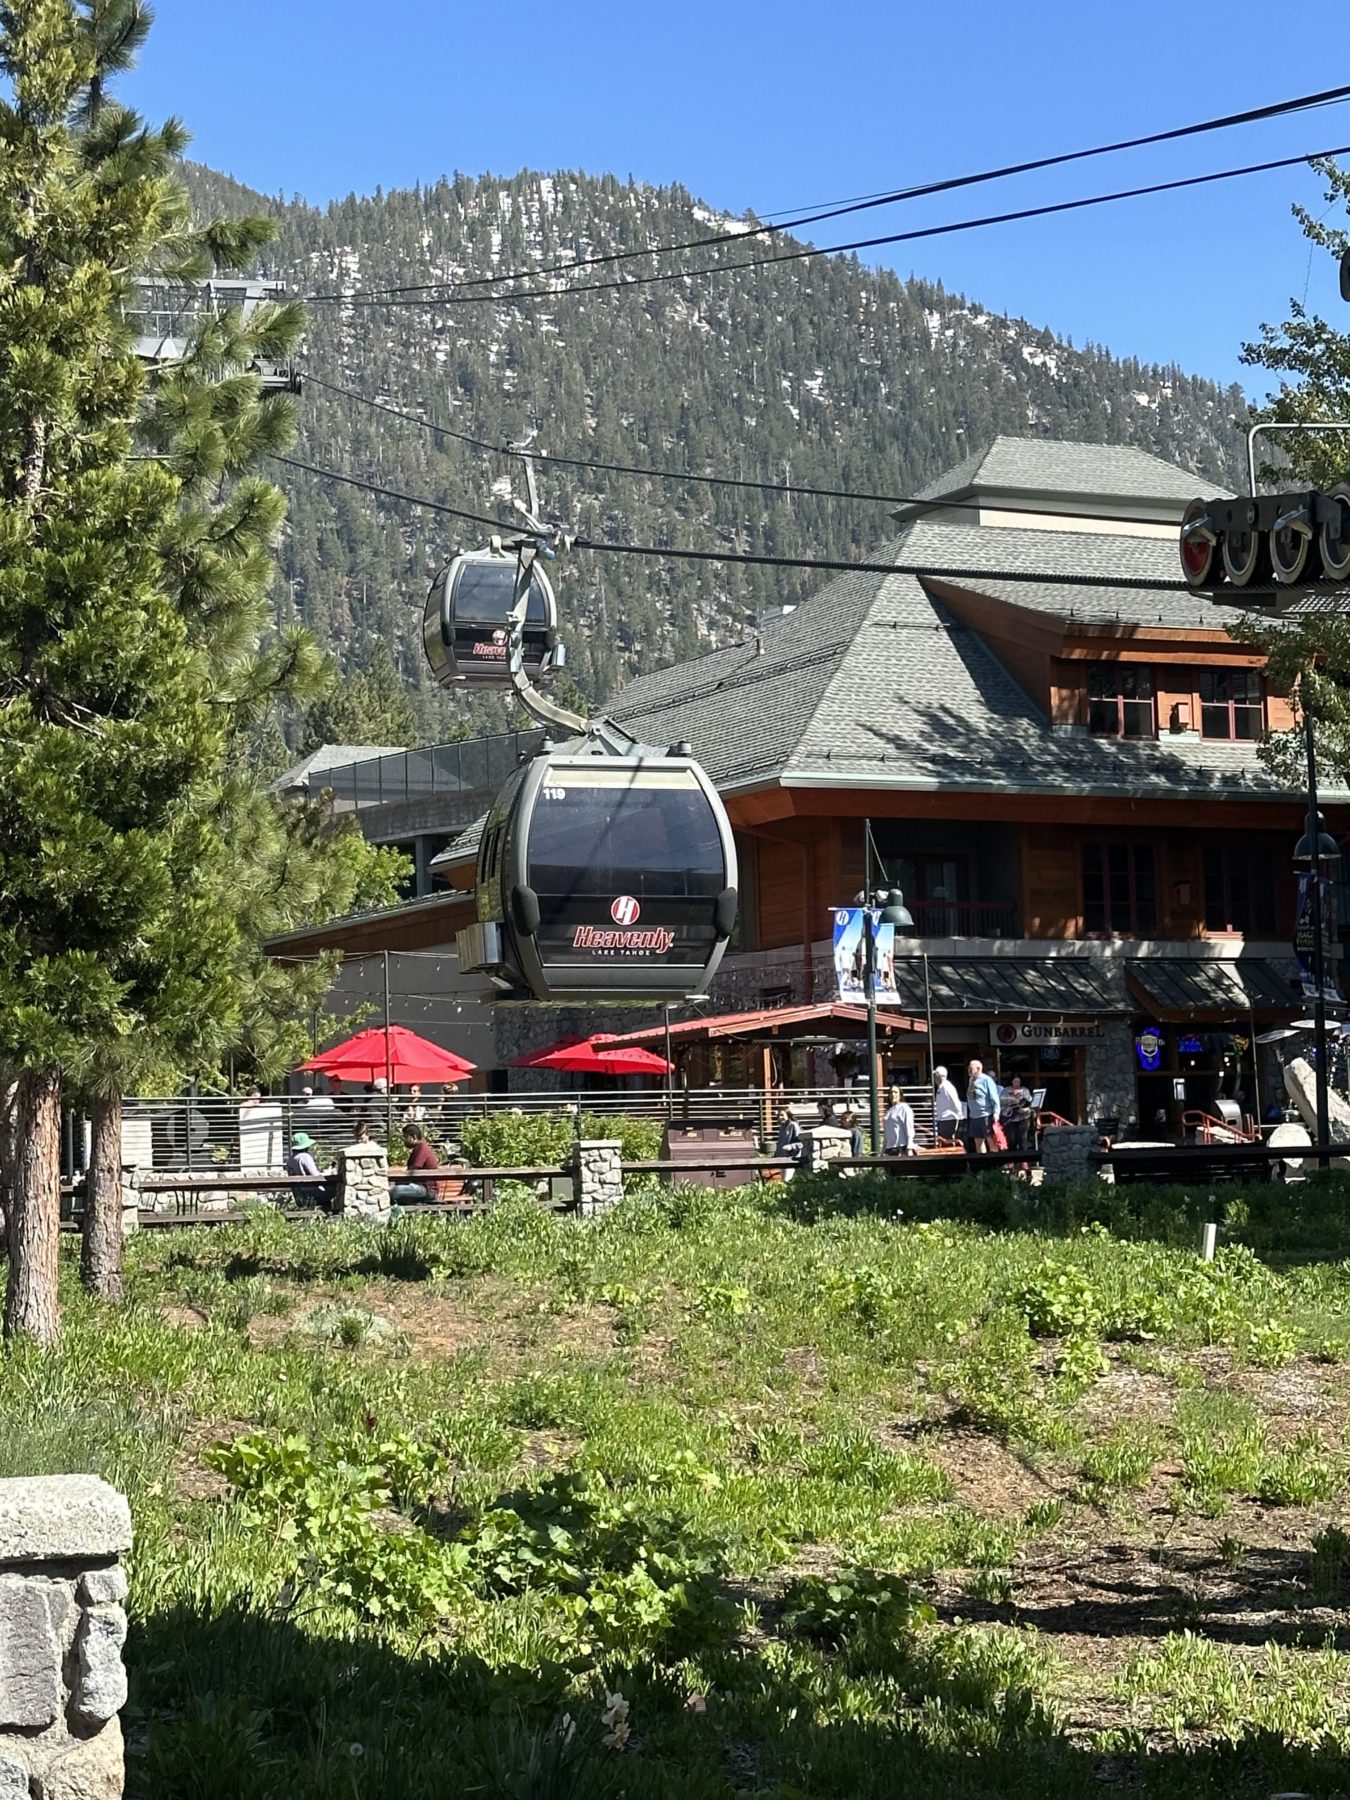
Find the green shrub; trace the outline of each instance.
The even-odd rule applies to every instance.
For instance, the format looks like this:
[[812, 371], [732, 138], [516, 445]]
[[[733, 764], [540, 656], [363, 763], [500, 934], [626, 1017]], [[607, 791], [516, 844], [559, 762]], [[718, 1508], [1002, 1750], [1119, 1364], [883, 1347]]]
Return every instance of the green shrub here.
[[785, 1595], [781, 1623], [786, 1632], [835, 1647], [856, 1639], [889, 1645], [935, 1619], [935, 1611], [908, 1580], [898, 1575], [860, 1566], [841, 1568], [833, 1577], [807, 1576], [794, 1582]]
[[560, 1167], [570, 1159], [576, 1138], [575, 1117], [571, 1112], [532, 1113], [500, 1111], [466, 1121], [459, 1133], [462, 1151], [469, 1164], [480, 1167], [510, 1167], [541, 1168]]
[[653, 1161], [661, 1158], [663, 1127], [661, 1120], [620, 1114], [600, 1114], [585, 1112], [581, 1118], [582, 1136], [589, 1139], [611, 1139], [619, 1141], [621, 1159], [626, 1162]]

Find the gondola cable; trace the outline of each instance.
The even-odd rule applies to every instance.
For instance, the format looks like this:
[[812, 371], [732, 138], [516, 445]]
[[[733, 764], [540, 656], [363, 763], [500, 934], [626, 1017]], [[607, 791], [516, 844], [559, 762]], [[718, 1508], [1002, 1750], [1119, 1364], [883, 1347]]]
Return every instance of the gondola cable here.
[[1218, 171], [970, 219], [818, 247], [803, 247], [773, 255], [682, 270], [663, 271], [611, 281], [513, 292], [478, 294], [445, 293], [415, 298], [382, 298], [357, 294], [335, 297], [351, 308], [411, 306], [441, 308], [486, 304], [507, 305], [622, 291], [665, 284], [947, 236], [970, 230], [1065, 214], [1125, 200], [1187, 190], [1224, 181], [1332, 159], [1350, 153], [1350, 144]]
[[[804, 225], [904, 201], [933, 196], [1133, 149], [1147, 147], [1328, 106], [1350, 97], [1350, 85], [1149, 134], [900, 189], [889, 190], [807, 208], [762, 215], [773, 222], [670, 244], [607, 252], [527, 270], [467, 278], [454, 282], [429, 282], [369, 290], [367, 297], [416, 293], [529, 279], [624, 261], [640, 256], [666, 255], [785, 232]], [[310, 302], [341, 302], [350, 296], [332, 292], [307, 295]]]
[[[979, 579], [1007, 582], [1151, 591], [1189, 591], [1185, 580], [1113, 575], [1108, 578], [1079, 573], [944, 567], [919, 563], [891, 563], [783, 556], [765, 553], [609, 542], [575, 535], [568, 540], [570, 548], [672, 561], [686, 560], [808, 570], [829, 573], [869, 573], [914, 575], [947, 580]], [[364, 479], [272, 452], [272, 459], [298, 471], [427, 510], [483, 525], [504, 538], [512, 532], [521, 535], [521, 526], [422, 496], [410, 495]]]
[[[599, 461], [551, 453], [532, 447], [528, 452], [513, 446], [483, 439], [373, 398], [313, 374], [307, 367], [304, 380], [377, 411], [417, 426], [431, 435], [442, 435], [489, 454], [522, 461], [532, 457], [539, 462], [596, 473], [621, 474], [679, 484], [735, 488], [790, 497], [799, 496], [940, 510], [970, 510], [970, 499], [930, 498], [818, 487], [801, 483], [773, 483], [750, 478], [713, 475]], [[998, 511], [1030, 517], [1063, 517], [1063, 508], [1001, 505]], [[1091, 511], [1073, 515], [1082, 520], [1107, 524], [1138, 523], [1135, 515]]]

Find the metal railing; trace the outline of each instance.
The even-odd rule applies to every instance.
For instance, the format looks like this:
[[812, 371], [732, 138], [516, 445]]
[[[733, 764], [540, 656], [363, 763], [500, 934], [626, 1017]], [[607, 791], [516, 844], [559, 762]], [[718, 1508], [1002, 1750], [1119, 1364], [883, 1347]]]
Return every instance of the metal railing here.
[[909, 904], [918, 935], [925, 937], [950, 938], [1010, 938], [1018, 935], [1017, 908], [1013, 902], [921, 900]]
[[[502, 1093], [445, 1092], [414, 1101], [404, 1092], [388, 1097], [358, 1092], [318, 1097], [318, 1103], [299, 1094], [266, 1097], [254, 1106], [231, 1096], [208, 1095], [132, 1098], [124, 1101], [124, 1155], [140, 1167], [206, 1177], [231, 1173], [263, 1175], [282, 1168], [296, 1132], [307, 1133], [323, 1151], [333, 1151], [350, 1142], [364, 1124], [379, 1138], [399, 1134], [405, 1124], [417, 1124], [431, 1143], [455, 1144], [467, 1120], [503, 1113], [588, 1113], [645, 1118], [678, 1125], [740, 1122], [764, 1129], [766, 1097], [761, 1089], [724, 1086], [676, 1087], [526, 1090]], [[866, 1129], [869, 1097], [863, 1085], [777, 1088], [766, 1098], [774, 1123], [785, 1104], [804, 1122], [826, 1100], [838, 1118], [851, 1109]], [[932, 1092], [927, 1086], [903, 1089], [922, 1130], [932, 1131]]]
[[311, 792], [330, 791], [337, 811], [358, 810], [435, 796], [463, 800], [465, 806], [483, 811], [523, 760], [537, 751], [545, 738], [542, 729], [484, 736], [453, 743], [373, 757], [323, 770], [311, 778]]

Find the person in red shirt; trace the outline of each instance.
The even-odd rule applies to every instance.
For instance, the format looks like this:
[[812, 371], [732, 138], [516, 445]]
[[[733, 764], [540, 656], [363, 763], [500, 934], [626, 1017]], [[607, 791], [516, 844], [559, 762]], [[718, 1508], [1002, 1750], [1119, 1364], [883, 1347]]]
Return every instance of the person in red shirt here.
[[419, 1172], [440, 1167], [440, 1159], [436, 1150], [424, 1137], [421, 1127], [415, 1124], [408, 1124], [403, 1133], [407, 1149], [407, 1161], [408, 1179], [397, 1183], [391, 1191], [391, 1200], [398, 1202], [420, 1199], [438, 1201], [442, 1198], [441, 1183], [416, 1179]]

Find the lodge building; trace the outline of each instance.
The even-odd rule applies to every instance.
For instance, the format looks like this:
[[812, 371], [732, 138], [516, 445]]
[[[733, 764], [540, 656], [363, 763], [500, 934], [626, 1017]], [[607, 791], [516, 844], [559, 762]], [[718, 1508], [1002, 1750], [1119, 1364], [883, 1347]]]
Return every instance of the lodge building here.
[[[1303, 1012], [1291, 947], [1295, 893], [1291, 859], [1307, 800], [1263, 767], [1259, 740], [1295, 723], [1289, 698], [1266, 681], [1260, 655], [1229, 636], [1230, 610], [1178, 589], [1177, 526], [1186, 503], [1209, 484], [1137, 449], [1002, 437], [923, 491], [870, 561], [917, 571], [858, 568], [718, 650], [631, 681], [607, 709], [623, 727], [654, 744], [687, 740], [716, 782], [737, 832], [742, 902], [739, 930], [712, 992], [715, 1008], [761, 1010], [831, 997], [833, 912], [863, 887], [865, 821], [887, 880], [903, 890], [917, 933], [896, 956], [900, 1006], [926, 1029], [892, 1036], [886, 1056], [895, 1079], [922, 1085], [938, 1061], [957, 1071], [971, 1056], [1047, 1090], [1047, 1106], [1067, 1117], [1130, 1119], [1175, 1130], [1182, 1109], [1238, 1094], [1246, 1111], [1262, 1111], [1278, 1072], [1255, 1040]], [[415, 850], [422, 892], [401, 910], [293, 940], [290, 954], [326, 944], [351, 950], [450, 950], [473, 877], [474, 821], [491, 795], [463, 782], [413, 796], [404, 790], [360, 810], [363, 830]], [[556, 1013], [499, 1009], [490, 1026], [498, 1064], [562, 1029]], [[734, 1083], [746, 1074], [732, 1044], [704, 1046], [704, 1078]], [[1332, 833], [1350, 828], [1350, 794], [1326, 784], [1322, 802]], [[828, 1080], [841, 1055], [819, 1047], [813, 1076]], [[479, 991], [467, 976], [454, 985], [467, 1016]]]

